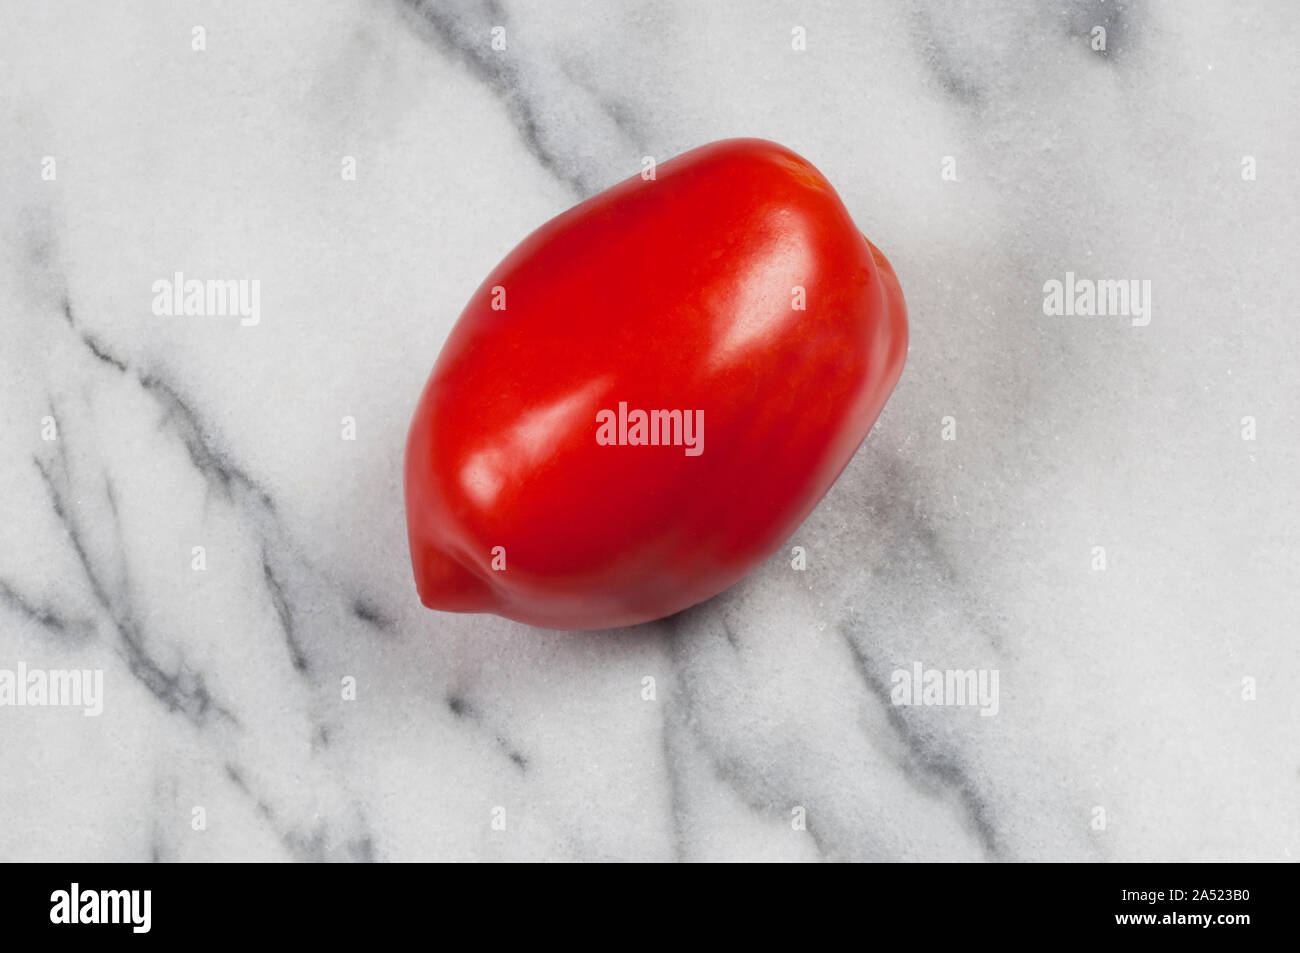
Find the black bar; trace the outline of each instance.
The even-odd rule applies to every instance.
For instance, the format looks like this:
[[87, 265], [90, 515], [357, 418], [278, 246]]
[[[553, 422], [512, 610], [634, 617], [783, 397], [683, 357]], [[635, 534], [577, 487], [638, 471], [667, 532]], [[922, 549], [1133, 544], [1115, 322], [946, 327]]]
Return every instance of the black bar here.
[[[846, 918], [857, 922], [854, 935], [868, 936], [876, 919], [923, 928], [926, 937], [1040, 938], [1049, 935], [1186, 939], [1202, 935], [1219, 941], [1294, 934], [1295, 869], [1289, 865], [1153, 864], [848, 865], [828, 872], [739, 869], [707, 872], [708, 882], [692, 883], [701, 869], [674, 870], [657, 886], [659, 870], [600, 874], [599, 881], [579, 865], [544, 872], [480, 866], [384, 865], [360, 866], [48, 864], [7, 866], [9, 886], [0, 904], [7, 939], [148, 941], [198, 938], [212, 942], [284, 935], [334, 944], [351, 936], [374, 940], [376, 922], [391, 930], [427, 928], [452, 918], [493, 927], [573, 918], [589, 927], [601, 919], [625, 918], [632, 933], [662, 933], [689, 908], [691, 921], [702, 915], [741, 933], [763, 928], [770, 919], [817, 920], [824, 927]], [[118, 924], [55, 922], [68, 919], [75, 882], [79, 916], [118, 913]], [[144, 926], [144, 891], [148, 891], [148, 930]]]

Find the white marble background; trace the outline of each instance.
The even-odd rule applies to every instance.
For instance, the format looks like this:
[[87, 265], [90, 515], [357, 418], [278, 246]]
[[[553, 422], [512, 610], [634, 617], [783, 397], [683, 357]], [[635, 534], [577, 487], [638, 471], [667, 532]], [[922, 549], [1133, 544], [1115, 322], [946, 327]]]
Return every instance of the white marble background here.
[[[0, 666], [102, 668], [105, 712], [0, 707], [0, 859], [1295, 860], [1300, 857], [1298, 399], [1300, 9], [1290, 2], [475, 2], [162, 2], [4, 3], [0, 15]], [[571, 634], [422, 609], [408, 570], [399, 469], [408, 417], [445, 334], [482, 276], [525, 233], [579, 199], [694, 145], [737, 134], [778, 139], [818, 164], [898, 270], [911, 308], [912, 348], [902, 382], [862, 451], [792, 544], [807, 547], [808, 571], [792, 571], [786, 550], [724, 596], [671, 620], [619, 632]], [[153, 316], [151, 283], [174, 273], [261, 280], [262, 322]], [[890, 706], [889, 673], [912, 664], [1000, 671], [1000, 712]], [[1042, 315], [1042, 284], [1065, 273], [1153, 282], [1152, 322]], [[1105, 53], [1089, 46], [1095, 25], [1108, 30]], [[940, 178], [942, 157], [955, 158], [957, 182]], [[341, 440], [342, 417], [356, 418], [357, 440]], [[941, 440], [942, 417], [956, 418], [957, 440]]]

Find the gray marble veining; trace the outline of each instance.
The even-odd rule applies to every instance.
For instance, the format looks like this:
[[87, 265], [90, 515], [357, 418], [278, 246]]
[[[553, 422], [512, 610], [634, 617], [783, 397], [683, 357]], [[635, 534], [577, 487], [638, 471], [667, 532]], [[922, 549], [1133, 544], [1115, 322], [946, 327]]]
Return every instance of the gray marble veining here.
[[[0, 45], [10, 89], [0, 104], [0, 669], [103, 670], [103, 714], [41, 704], [0, 706], [0, 859], [1294, 860], [1300, 845], [1296, 619], [1300, 614], [1300, 446], [1296, 242], [1300, 14], [1287, 2], [718, 3], [363, 0], [193, 7], [141, 2], [2, 7]], [[489, 616], [436, 615], [419, 606], [407, 563], [400, 462], [408, 417], [443, 338], [479, 280], [525, 233], [578, 200], [691, 146], [737, 134], [777, 139], [815, 162], [897, 269], [908, 300], [913, 341], [902, 383], [855, 460], [794, 539], [751, 577], [712, 601], [662, 622], [608, 633], [548, 633]], [[261, 320], [154, 314], [152, 284], [176, 274], [260, 281]], [[1121, 315], [1045, 314], [1045, 285], [1066, 278], [1150, 281], [1149, 324]], [[998, 709], [897, 704], [897, 678], [914, 667], [1000, 673]]]

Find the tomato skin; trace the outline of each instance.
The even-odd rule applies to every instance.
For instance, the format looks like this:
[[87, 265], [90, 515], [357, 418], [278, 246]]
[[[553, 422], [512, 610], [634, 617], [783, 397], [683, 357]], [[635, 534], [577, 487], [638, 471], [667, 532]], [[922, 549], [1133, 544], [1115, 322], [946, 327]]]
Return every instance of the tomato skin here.
[[[835, 191], [813, 166], [786, 148], [760, 139], [735, 139], [708, 144], [659, 165], [653, 181], [635, 176], [566, 211], [525, 238], [487, 277], [461, 315], [438, 358], [413, 417], [406, 450], [405, 481], [410, 549], [420, 598], [430, 609], [489, 612], [548, 629], [617, 628], [660, 618], [710, 598], [746, 575], [795, 531], [836, 479], [870, 429], [901, 374], [908, 346], [902, 289], [887, 261], [858, 231]], [[702, 452], [689, 456], [684, 446], [600, 445], [597, 412], [618, 410], [621, 401], [630, 409], [703, 411]], [[803, 288], [805, 309], [798, 310], [796, 286]]]

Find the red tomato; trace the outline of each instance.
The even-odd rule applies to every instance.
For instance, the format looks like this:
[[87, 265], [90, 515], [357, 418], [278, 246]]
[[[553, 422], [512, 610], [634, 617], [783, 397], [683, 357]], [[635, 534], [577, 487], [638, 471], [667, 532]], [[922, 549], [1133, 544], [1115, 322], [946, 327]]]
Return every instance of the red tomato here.
[[484, 281], [455, 325], [433, 369], [412, 420], [404, 465], [409, 539], [419, 596], [431, 609], [493, 613], [538, 626], [569, 629], [609, 628], [657, 619], [706, 600], [745, 576], [793, 533], [836, 479], [868, 432], [900, 375], [908, 346], [902, 291], [888, 262], [860, 233], [828, 181], [807, 160], [772, 142], [740, 138], [706, 145], [660, 165], [653, 180], [638, 175], [568, 210], [526, 237]]

